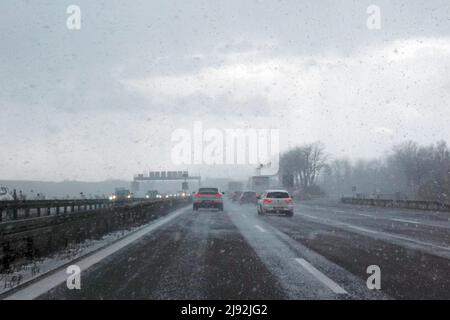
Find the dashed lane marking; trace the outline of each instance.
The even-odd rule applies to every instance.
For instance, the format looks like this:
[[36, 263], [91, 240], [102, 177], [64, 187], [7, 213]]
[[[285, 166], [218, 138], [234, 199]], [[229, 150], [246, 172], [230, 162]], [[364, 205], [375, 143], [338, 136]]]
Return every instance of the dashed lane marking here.
[[262, 232], [265, 232], [263, 233], [267, 232], [264, 228], [258, 225], [255, 225], [255, 228]]
[[296, 261], [305, 269], [309, 272], [316, 278], [330, 289], [335, 293], [338, 294], [347, 294], [347, 291], [340, 286], [317, 269], [311, 264], [305, 260], [301, 258], [295, 258], [295, 262]]

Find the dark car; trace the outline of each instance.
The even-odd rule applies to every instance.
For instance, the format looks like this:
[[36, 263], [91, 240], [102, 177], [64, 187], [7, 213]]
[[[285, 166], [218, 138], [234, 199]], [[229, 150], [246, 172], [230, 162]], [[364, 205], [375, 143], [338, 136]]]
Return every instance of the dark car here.
[[257, 202], [257, 193], [254, 191], [244, 191], [241, 195], [239, 199], [239, 204], [245, 204], [249, 203], [256, 204]]
[[242, 195], [242, 191], [234, 191], [232, 197], [232, 201], [235, 202], [239, 200], [241, 195]]

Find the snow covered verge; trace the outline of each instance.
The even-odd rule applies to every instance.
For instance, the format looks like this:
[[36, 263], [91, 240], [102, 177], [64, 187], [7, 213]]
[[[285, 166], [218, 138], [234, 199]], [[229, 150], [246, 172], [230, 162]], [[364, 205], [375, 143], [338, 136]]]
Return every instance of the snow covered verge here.
[[143, 225], [122, 230], [118, 230], [107, 234], [98, 240], [88, 239], [80, 243], [74, 243], [52, 255], [47, 257], [37, 258], [31, 263], [19, 266], [10, 272], [6, 273], [0, 273], [0, 294], [3, 294], [15, 288], [20, 285], [31, 281], [43, 275], [59, 268], [72, 261], [105, 247], [122, 238], [146, 226], [147, 225]]

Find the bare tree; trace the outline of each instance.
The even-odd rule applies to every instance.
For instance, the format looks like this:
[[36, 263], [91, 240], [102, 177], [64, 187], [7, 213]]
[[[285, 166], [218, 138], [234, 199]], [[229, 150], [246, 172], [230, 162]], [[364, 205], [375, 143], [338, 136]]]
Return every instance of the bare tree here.
[[[450, 152], [445, 142], [442, 141], [428, 146], [421, 146], [413, 141], [409, 141], [395, 146], [390, 154], [379, 159], [371, 160], [360, 160], [353, 164], [339, 159], [331, 162], [327, 171], [329, 186], [323, 186], [326, 190], [336, 193], [348, 193], [351, 186], [357, 186], [359, 193], [370, 195], [400, 197], [406, 195], [411, 198], [449, 202], [450, 198]], [[348, 172], [343, 175], [343, 171]]]
[[326, 157], [324, 153], [324, 148], [323, 144], [319, 142], [311, 143], [300, 148], [301, 152], [300, 153], [302, 165], [300, 172], [300, 182], [302, 187], [306, 189], [311, 186], [315, 185], [317, 177], [321, 170], [325, 167], [326, 163]]
[[418, 189], [418, 193], [417, 194], [419, 198], [427, 200], [436, 200], [444, 202], [450, 202], [450, 152], [445, 142], [441, 141], [434, 145], [422, 149], [422, 156], [420, 159], [421, 168], [425, 171], [423, 175], [424, 178]]
[[326, 158], [323, 144], [319, 142], [316, 142], [291, 149], [282, 155], [280, 161], [281, 174], [292, 174], [294, 177], [294, 184], [299, 187], [306, 189], [316, 184], [317, 178], [322, 169], [324, 169], [326, 165]]
[[[401, 170], [404, 174], [411, 194], [416, 194], [419, 187], [421, 183], [422, 177], [422, 170], [419, 170], [420, 165], [419, 164], [419, 147], [417, 143], [412, 141], [410, 141], [394, 146], [392, 155], [393, 163], [397, 166], [398, 170]], [[423, 158], [423, 151], [422, 156]]]

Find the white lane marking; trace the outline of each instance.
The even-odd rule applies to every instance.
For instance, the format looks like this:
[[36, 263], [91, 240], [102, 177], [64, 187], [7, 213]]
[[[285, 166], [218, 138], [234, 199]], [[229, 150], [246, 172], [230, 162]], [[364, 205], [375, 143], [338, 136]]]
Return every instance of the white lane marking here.
[[364, 228], [359, 227], [334, 220], [321, 218], [304, 214], [300, 214], [300, 215], [311, 219], [320, 221], [324, 222], [329, 225], [332, 223], [336, 226], [345, 227], [353, 229], [359, 231], [367, 233], [375, 234], [389, 238], [393, 238], [398, 239], [428, 247], [435, 248], [447, 251], [450, 251], [450, 247], [443, 246], [432, 243], [422, 241], [411, 238], [405, 237], [384, 232], [381, 232]]
[[302, 213], [298, 215], [302, 216], [307, 217], [311, 219], [316, 220], [327, 222], [332, 222], [335, 220], [331, 220], [329, 219], [323, 218], [312, 216], [305, 214]]
[[347, 224], [344, 224], [348, 227], [352, 229], [358, 230], [364, 232], [377, 234], [380, 232], [372, 230], [364, 228], [351, 225]]
[[388, 234], [386, 235], [402, 240], [408, 241], [417, 244], [434, 248], [436, 248], [447, 251], [450, 251], [450, 247], [442, 246], [426, 242], [421, 241], [406, 237], [396, 235]]
[[[416, 224], [427, 226], [440, 227], [446, 228], [446, 226], [437, 226], [426, 223], [426, 221], [409, 220], [407, 219], [397, 218], [367, 214], [360, 213], [353, 210], [346, 211], [342, 210], [333, 210], [332, 212], [336, 213], [351, 214], [370, 218], [375, 219], [384, 219], [384, 220], [400, 222]], [[315, 210], [324, 211], [328, 212], [332, 210], [330, 209], [322, 208], [318, 207], [314, 207], [306, 205], [302, 205], [305, 207]]]
[[338, 294], [347, 294], [347, 291], [340, 286], [317, 269], [311, 264], [305, 260], [301, 258], [295, 258], [295, 262], [296, 260], [302, 267], [308, 271], [320, 281], [335, 293]]
[[[90, 267], [114, 253], [151, 232], [159, 228], [184, 213], [189, 211], [185, 207], [175, 211], [167, 216], [161, 218], [118, 241], [105, 248], [98, 251], [74, 263], [79, 266], [82, 271], [86, 271]], [[31, 284], [6, 297], [4, 300], [29, 300], [34, 299], [67, 281], [66, 269], [62, 267], [62, 269]]]
[[399, 222], [409, 223], [414, 224], [420, 224], [420, 222], [411, 220], [401, 219], [394, 218], [392, 219], [391, 220]]
[[256, 228], [260, 231], [265, 233], [266, 232], [267, 232], [264, 228], [258, 225], [255, 225], [255, 229]]

